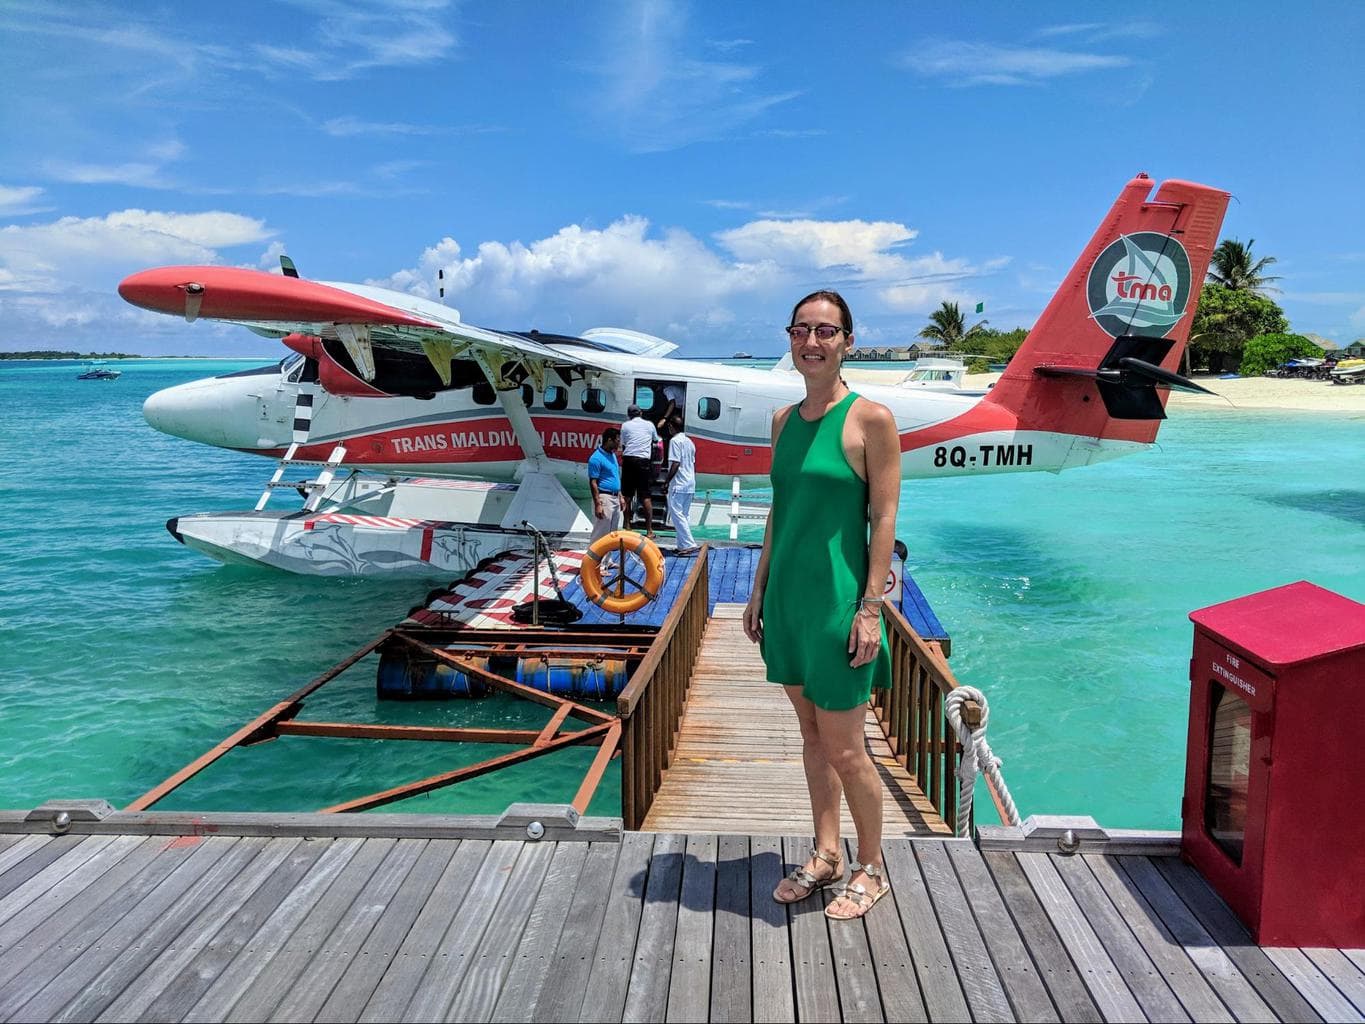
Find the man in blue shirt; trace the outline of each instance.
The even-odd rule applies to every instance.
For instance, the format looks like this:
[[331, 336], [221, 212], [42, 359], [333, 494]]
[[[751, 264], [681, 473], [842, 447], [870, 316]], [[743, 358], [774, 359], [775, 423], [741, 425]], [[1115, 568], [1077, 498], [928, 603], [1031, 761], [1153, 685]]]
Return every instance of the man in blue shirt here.
[[591, 541], [595, 541], [621, 526], [621, 474], [615, 453], [619, 445], [620, 431], [617, 427], [609, 427], [603, 430], [601, 443], [588, 460], [588, 478], [593, 500], [594, 524]]

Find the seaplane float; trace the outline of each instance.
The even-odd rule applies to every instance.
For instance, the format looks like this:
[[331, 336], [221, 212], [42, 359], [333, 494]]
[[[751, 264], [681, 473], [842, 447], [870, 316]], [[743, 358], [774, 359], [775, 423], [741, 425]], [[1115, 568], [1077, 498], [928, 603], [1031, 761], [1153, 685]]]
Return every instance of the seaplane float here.
[[[142, 412], [153, 428], [185, 439], [277, 459], [277, 468], [253, 510], [174, 517], [166, 526], [179, 541], [213, 558], [317, 575], [411, 575], [449, 578], [500, 552], [532, 548], [530, 523], [562, 547], [583, 546], [590, 532], [586, 463], [605, 426], [620, 424], [632, 403], [660, 419], [670, 403], [683, 413], [695, 446], [698, 495], [720, 492], [722, 501], [694, 504], [694, 519], [719, 511], [723, 521], [746, 515], [738, 495], [768, 485], [772, 414], [805, 394], [799, 374], [669, 358], [675, 344], [633, 331], [605, 327], [571, 335], [479, 328], [442, 303], [372, 286], [303, 280], [286, 257], [280, 274], [218, 266], [161, 267], [132, 274], [119, 285], [121, 297], [138, 307], [195, 320], [231, 321], [280, 340], [291, 353], [277, 364], [174, 386], [149, 396]], [[903, 476], [917, 478], [1070, 469], [1145, 450], [1156, 440], [1169, 388], [1205, 390], [1176, 373], [1229, 196], [1211, 187], [1172, 179], [1158, 187], [1144, 174], [1128, 182], [996, 385], [986, 393], [859, 384], [859, 392], [891, 408], [899, 430]], [[267, 509], [271, 494], [296, 488], [306, 499], [298, 510]], [[318, 471], [311, 480], [287, 478], [300, 465]]]

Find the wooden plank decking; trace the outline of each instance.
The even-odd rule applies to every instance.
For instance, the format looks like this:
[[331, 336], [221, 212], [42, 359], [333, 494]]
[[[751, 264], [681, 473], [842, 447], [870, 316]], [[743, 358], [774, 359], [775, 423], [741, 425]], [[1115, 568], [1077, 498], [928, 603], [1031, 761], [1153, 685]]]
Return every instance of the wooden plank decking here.
[[[809, 801], [802, 764], [802, 745], [797, 719], [781, 687], [767, 682], [758, 648], [743, 635], [741, 604], [716, 604], [692, 677], [675, 752], [644, 823], [644, 831], [689, 833], [698, 832], [785, 836], [810, 829]], [[887, 836], [950, 832], [905, 768], [895, 760], [874, 714], [869, 709], [866, 728], [870, 751], [886, 784], [885, 829]], [[854, 834], [846, 803], [842, 810], [844, 835]]]
[[1123, 1020], [1360, 1021], [1365, 1010], [1365, 951], [1259, 949], [1198, 875], [1174, 857], [980, 850], [968, 840], [888, 839], [884, 853], [894, 892], [861, 923], [826, 922], [823, 895], [787, 909], [768, 896], [783, 872], [805, 856], [807, 838], [626, 833], [620, 842], [367, 837], [102, 835], [32, 836], [0, 843], [0, 1020], [83, 1020], [676, 1020], [680, 1021]]

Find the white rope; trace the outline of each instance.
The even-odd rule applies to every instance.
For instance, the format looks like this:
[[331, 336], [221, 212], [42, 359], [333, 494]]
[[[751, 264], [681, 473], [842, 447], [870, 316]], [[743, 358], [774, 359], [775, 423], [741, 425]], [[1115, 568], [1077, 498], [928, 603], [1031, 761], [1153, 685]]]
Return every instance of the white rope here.
[[[974, 788], [978, 771], [984, 771], [993, 784], [996, 792], [1004, 806], [1009, 825], [1020, 825], [1021, 819], [1000, 771], [1001, 760], [995, 756], [985, 738], [989, 712], [987, 700], [982, 692], [971, 686], [959, 686], [947, 695], [944, 702], [945, 715], [963, 748], [962, 758], [957, 770], [960, 786], [957, 826], [958, 837], [967, 836], [970, 825]], [[980, 724], [973, 730], [962, 721], [961, 708], [966, 701], [972, 701], [979, 705], [981, 710]]]

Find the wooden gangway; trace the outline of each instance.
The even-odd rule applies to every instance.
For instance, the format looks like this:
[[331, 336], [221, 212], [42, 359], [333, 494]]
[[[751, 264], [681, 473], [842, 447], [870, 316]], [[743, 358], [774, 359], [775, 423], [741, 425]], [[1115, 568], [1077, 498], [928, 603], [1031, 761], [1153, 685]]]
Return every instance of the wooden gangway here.
[[860, 922], [828, 922], [821, 912], [825, 895], [785, 908], [769, 898], [779, 878], [806, 855], [807, 837], [618, 832], [616, 821], [591, 819], [549, 828], [539, 842], [528, 841], [522, 823], [422, 815], [189, 815], [143, 811], [75, 821], [59, 836], [48, 814], [0, 813], [0, 1019], [19, 1021], [376, 1021], [380, 1020], [543, 1021], [1178, 1021], [1360, 1021], [1365, 1010], [1365, 950], [1259, 949], [1204, 880], [1175, 857], [1170, 834], [1088, 840], [1070, 857], [1039, 835], [984, 844], [946, 838], [888, 839], [883, 847], [893, 893]]
[[[673, 756], [642, 826], [645, 831], [688, 833], [704, 832], [780, 836], [796, 834], [809, 828], [809, 801], [802, 764], [802, 743], [797, 719], [781, 687], [767, 681], [759, 650], [743, 633], [741, 604], [716, 604], [711, 614], [692, 673]], [[893, 755], [876, 715], [869, 709], [866, 728], [868, 748], [886, 785], [885, 830], [888, 835], [949, 832], [947, 825], [905, 768]], [[846, 802], [842, 807], [843, 834], [854, 834]]]

